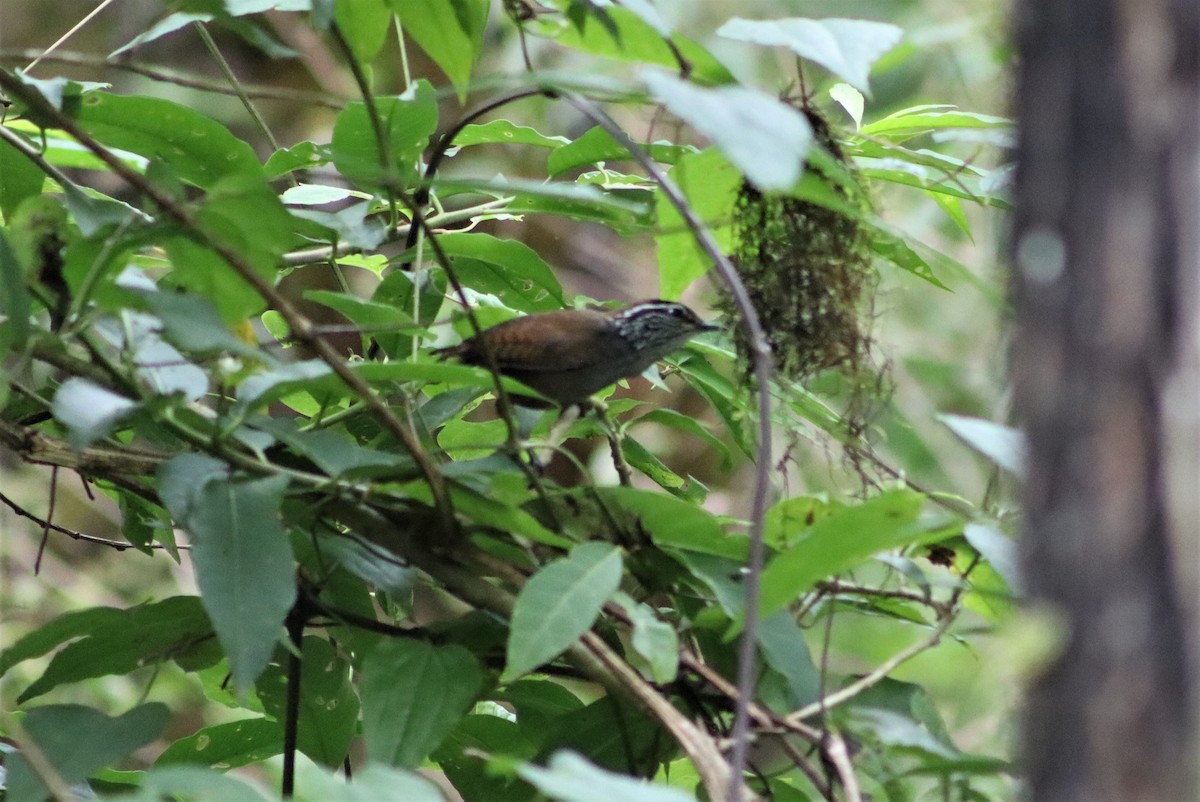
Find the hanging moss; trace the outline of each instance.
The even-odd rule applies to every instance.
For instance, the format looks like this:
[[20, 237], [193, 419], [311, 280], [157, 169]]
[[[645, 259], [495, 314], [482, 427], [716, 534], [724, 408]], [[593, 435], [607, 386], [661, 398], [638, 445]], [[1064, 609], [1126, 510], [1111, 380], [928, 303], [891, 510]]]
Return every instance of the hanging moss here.
[[[845, 414], [851, 435], [864, 430], [866, 411], [885, 383], [872, 358], [871, 317], [877, 277], [861, 215], [870, 209], [869, 198], [823, 119], [806, 109], [817, 143], [832, 158], [823, 160], [831, 166], [824, 171], [810, 160], [809, 173], [825, 180], [833, 203], [822, 205], [789, 195], [763, 193], [744, 183], [733, 212], [735, 247], [732, 255], [769, 340], [780, 378], [803, 383], [826, 371], [837, 371], [846, 381], [848, 392]], [[748, 365], [749, 343], [739, 327], [736, 334], [738, 351]], [[722, 301], [726, 314], [736, 314], [731, 298]]]

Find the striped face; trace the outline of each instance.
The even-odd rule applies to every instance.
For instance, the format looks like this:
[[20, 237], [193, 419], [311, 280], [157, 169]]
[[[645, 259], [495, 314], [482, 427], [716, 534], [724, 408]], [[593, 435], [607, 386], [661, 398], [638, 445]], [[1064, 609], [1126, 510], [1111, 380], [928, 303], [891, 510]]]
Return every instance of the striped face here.
[[663, 352], [673, 350], [692, 336], [704, 331], [715, 330], [717, 326], [705, 323], [694, 311], [682, 304], [655, 299], [638, 303], [617, 311], [610, 316], [610, 324], [637, 350], [647, 350]]

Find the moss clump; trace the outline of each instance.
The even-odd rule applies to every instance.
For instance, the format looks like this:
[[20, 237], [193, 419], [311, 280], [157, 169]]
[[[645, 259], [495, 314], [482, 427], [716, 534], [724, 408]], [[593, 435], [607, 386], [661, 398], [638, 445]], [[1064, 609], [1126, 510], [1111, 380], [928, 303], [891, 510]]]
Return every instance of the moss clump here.
[[[813, 112], [807, 111], [821, 153], [809, 158], [808, 180], [819, 179], [822, 185], [809, 197], [824, 196], [823, 203], [783, 194], [764, 194], [744, 183], [733, 212], [735, 247], [732, 255], [769, 340], [780, 377], [795, 382], [804, 382], [823, 372], [835, 371], [844, 377], [848, 391], [846, 414], [850, 434], [863, 431], [869, 398], [879, 393], [884, 383], [873, 361], [870, 327], [876, 278], [867, 232], [862, 219], [870, 207], [869, 199], [825, 122]], [[751, 349], [740, 327], [736, 335], [740, 355], [746, 359]], [[721, 301], [726, 314], [736, 314], [731, 298]]]

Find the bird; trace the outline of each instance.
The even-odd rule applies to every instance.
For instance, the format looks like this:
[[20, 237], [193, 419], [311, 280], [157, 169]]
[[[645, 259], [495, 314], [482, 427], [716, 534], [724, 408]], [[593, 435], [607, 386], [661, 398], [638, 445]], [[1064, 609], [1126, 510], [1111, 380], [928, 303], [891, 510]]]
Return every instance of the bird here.
[[453, 358], [470, 365], [487, 366], [489, 350], [500, 373], [520, 381], [563, 408], [586, 404], [592, 395], [620, 379], [635, 376], [700, 333], [720, 328], [701, 319], [691, 308], [679, 303], [651, 298], [616, 310], [578, 309], [537, 313], [505, 321], [459, 343], [433, 352], [441, 358]]

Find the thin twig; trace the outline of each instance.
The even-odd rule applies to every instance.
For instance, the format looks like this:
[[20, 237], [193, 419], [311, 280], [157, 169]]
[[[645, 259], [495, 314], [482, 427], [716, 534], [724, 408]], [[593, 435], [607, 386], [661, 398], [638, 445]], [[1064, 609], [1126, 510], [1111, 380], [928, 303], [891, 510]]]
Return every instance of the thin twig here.
[[42, 560], [51, 529], [57, 497], [58, 466], [52, 466], [51, 471], [47, 515], [44, 524], [34, 564], [34, 576], [39, 575]]
[[105, 9], [115, 1], [113, 0], [103, 0], [97, 6], [48, 47], [36, 56], [33, 60], [23, 71], [26, 75], [33, 70], [44, 57], [52, 53], [61, 45]]
[[[40, 51], [32, 49], [0, 49], [0, 62], [20, 62], [41, 56], [41, 62], [72, 66], [82, 66], [93, 70], [112, 69], [135, 74], [161, 82], [212, 93], [233, 96], [237, 94], [235, 90], [216, 82], [196, 76], [186, 75], [170, 69], [122, 60], [115, 60], [102, 56], [73, 52], [59, 52], [52, 55], [45, 55]], [[294, 104], [314, 105], [333, 110], [341, 110], [345, 105], [345, 100], [314, 90], [295, 90], [279, 87], [270, 87], [254, 85], [243, 85], [244, 94], [254, 99], [286, 102]]]
[[697, 242], [714, 264], [720, 277], [728, 287], [750, 342], [758, 403], [759, 428], [749, 532], [749, 550], [744, 580], [745, 616], [738, 649], [738, 677], [739, 701], [735, 714], [733, 735], [734, 743], [731, 760], [733, 771], [728, 794], [731, 802], [738, 802], [743, 785], [741, 775], [746, 763], [749, 727], [749, 716], [746, 708], [757, 674], [757, 631], [761, 575], [765, 558], [763, 531], [770, 484], [772, 427], [770, 387], [773, 370], [771, 350], [751, 300], [735, 268], [723, 253], [710, 231], [698, 217], [678, 187], [608, 114], [591, 100], [573, 93], [560, 95], [620, 143], [661, 188], [692, 231]]
[[[257, 109], [237, 78], [228, 62], [220, 51], [215, 41], [203, 23], [199, 21], [193, 21], [192, 26], [217, 64], [223, 75], [235, 92], [245, 109], [264, 136], [273, 150], [279, 150], [279, 145], [266, 122]], [[294, 186], [296, 180], [289, 174]]]

